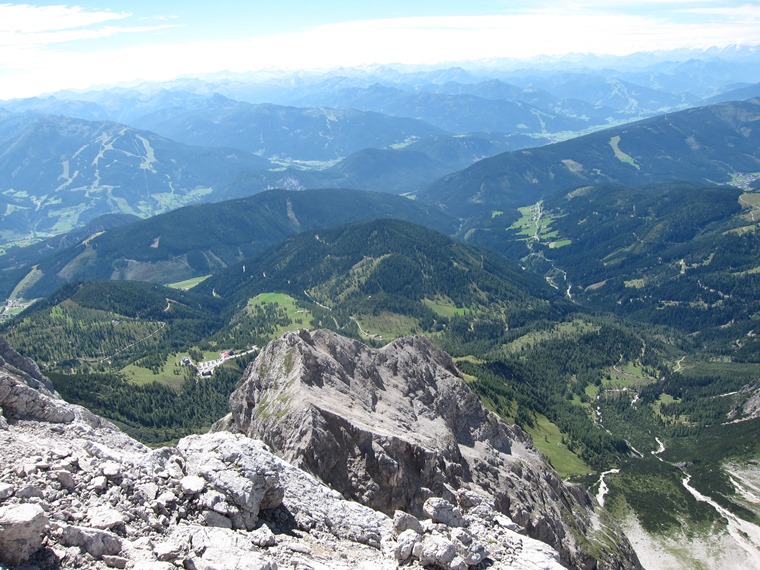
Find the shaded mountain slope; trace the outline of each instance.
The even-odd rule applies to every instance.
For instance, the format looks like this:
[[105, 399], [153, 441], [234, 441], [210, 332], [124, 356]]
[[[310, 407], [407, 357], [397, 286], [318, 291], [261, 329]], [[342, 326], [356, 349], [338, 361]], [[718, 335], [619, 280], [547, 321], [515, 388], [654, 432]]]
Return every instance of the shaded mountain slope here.
[[533, 149], [510, 152], [485, 159], [462, 171], [446, 176], [418, 194], [419, 199], [443, 204], [452, 211], [464, 214], [472, 214], [525, 205], [558, 192], [604, 182], [614, 182], [635, 186], [666, 180], [683, 180], [699, 182], [728, 184], [736, 181], [737, 175], [760, 172], [760, 100], [755, 99], [745, 102], [726, 103], [669, 114], [602, 131], [560, 143]]
[[3, 284], [9, 293], [19, 281], [18, 274], [32, 271], [31, 265], [36, 265], [36, 279], [23, 294], [28, 298], [47, 295], [65, 282], [98, 279], [132, 279], [168, 283], [216, 272], [293, 234], [315, 228], [324, 228], [359, 220], [388, 217], [404, 218], [424, 223], [448, 233], [453, 232], [453, 222], [435, 208], [397, 196], [348, 190], [317, 190], [305, 192], [291, 192], [276, 190], [233, 201], [187, 207], [119, 228], [114, 228], [46, 258], [34, 260], [21, 268], [13, 265], [3, 267]]
[[332, 229], [304, 232], [201, 283], [195, 290], [198, 294], [217, 295], [229, 301], [240, 302], [265, 291], [280, 291], [311, 300], [345, 317], [353, 312], [376, 313], [384, 310], [414, 315], [432, 326], [437, 312], [424, 303], [438, 301], [450, 307], [499, 315], [506, 320], [508, 316], [546, 308], [559, 297], [539, 278], [521, 269], [517, 264], [490, 252], [461, 244], [442, 234], [418, 225], [398, 220], [375, 220]]

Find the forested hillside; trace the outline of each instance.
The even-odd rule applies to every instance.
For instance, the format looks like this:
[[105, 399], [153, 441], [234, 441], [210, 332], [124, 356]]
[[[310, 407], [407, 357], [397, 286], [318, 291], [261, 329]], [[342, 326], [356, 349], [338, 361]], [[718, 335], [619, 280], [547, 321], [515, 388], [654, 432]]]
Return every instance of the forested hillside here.
[[125, 279], [171, 283], [215, 273], [296, 233], [316, 228], [326, 228], [354, 221], [390, 217], [415, 221], [447, 233], [454, 231], [454, 220], [438, 209], [402, 197], [385, 194], [336, 189], [327, 189], [305, 192], [275, 190], [236, 200], [187, 207], [121, 227], [108, 228], [85, 235], [78, 231], [71, 246], [47, 254], [48, 248], [31, 247], [9, 251], [7, 256], [0, 256], [0, 293], [9, 294], [30, 272], [35, 279], [27, 281], [20, 294], [28, 299], [48, 295], [67, 282], [101, 279]]

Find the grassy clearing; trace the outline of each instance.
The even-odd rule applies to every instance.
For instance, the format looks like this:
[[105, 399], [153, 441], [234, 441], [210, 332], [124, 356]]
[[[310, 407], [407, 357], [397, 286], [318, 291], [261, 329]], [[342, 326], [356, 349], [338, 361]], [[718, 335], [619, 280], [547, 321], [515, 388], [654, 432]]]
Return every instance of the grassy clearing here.
[[661, 406], [679, 402], [680, 399], [672, 397], [671, 395], [663, 393], [651, 406], [654, 414], [659, 418], [664, 421], [674, 422], [679, 424], [688, 425], [688, 418], [682, 414], [676, 418], [672, 416], [666, 416], [661, 413]]
[[552, 229], [552, 224], [559, 216], [542, 209], [542, 201], [533, 205], [517, 209], [521, 215], [519, 219], [511, 225], [508, 229], [517, 231], [518, 235], [523, 236], [523, 240], [530, 240], [545, 241], [549, 248], [555, 249], [569, 245], [573, 242], [567, 239], [561, 238], [556, 230]]
[[531, 237], [535, 236], [534, 210], [534, 206], [525, 206], [517, 209], [521, 217], [511, 225], [509, 229], [517, 229], [519, 234]]
[[12, 292], [9, 298], [14, 300], [20, 297], [26, 288], [32, 285], [40, 279], [43, 275], [43, 273], [37, 269], [37, 266], [34, 266], [30, 272], [18, 283]]
[[388, 312], [383, 312], [378, 315], [360, 315], [355, 318], [361, 329], [366, 334], [371, 335], [381, 340], [387, 341], [412, 334], [417, 328], [418, 324], [416, 320], [410, 317]]
[[476, 357], [472, 355], [466, 355], [466, 356], [454, 358], [455, 363], [464, 362], [468, 362], [474, 364], [482, 364], [486, 362], [486, 361], [480, 358]]
[[630, 165], [634, 167], [638, 170], [640, 170], [640, 166], [636, 163], [635, 159], [621, 150], [619, 147], [619, 145], [621, 138], [620, 136], [613, 136], [609, 142], [610, 146], [613, 150], [615, 156], [618, 160], [622, 162]]
[[587, 475], [593, 471], [586, 463], [566, 447], [562, 440], [563, 436], [558, 427], [542, 415], [537, 415], [537, 422], [535, 427], [527, 429], [535, 444], [546, 457], [554, 468], [562, 478]]
[[164, 364], [158, 374], [154, 374], [150, 369], [132, 364], [127, 366], [120, 371], [128, 381], [137, 385], [145, 385], [153, 382], [157, 382], [176, 390], [180, 387], [184, 378], [182, 369], [175, 367], [178, 363], [180, 359], [180, 354], [173, 354], [168, 356]]
[[192, 288], [205, 280], [211, 276], [211, 275], [202, 276], [193, 278], [182, 281], [169, 284], [166, 284], [167, 287], [175, 289], [184, 290], [188, 290]]
[[607, 370], [608, 377], [602, 379], [602, 385], [608, 389], [638, 389], [650, 383], [656, 381], [656, 379], [647, 374], [645, 370], [638, 363], [628, 362]]
[[448, 318], [458, 315], [463, 315], [467, 314], [469, 310], [463, 307], [456, 307], [453, 301], [448, 298], [439, 296], [434, 299], [423, 299], [423, 303], [438, 315], [443, 317]]
[[740, 201], [741, 203], [756, 207], [760, 207], [760, 193], [745, 193], [740, 196]]
[[462, 375], [465, 381], [469, 384], [477, 381], [477, 377], [469, 374], [462, 373]]
[[248, 300], [247, 310], [250, 314], [254, 313], [254, 307], [258, 306], [262, 307], [266, 304], [274, 304], [285, 311], [290, 324], [278, 326], [270, 337], [273, 339], [278, 338], [287, 332], [297, 330], [308, 326], [312, 319], [314, 318], [311, 312], [299, 306], [296, 300], [289, 295], [281, 293], [262, 293]]

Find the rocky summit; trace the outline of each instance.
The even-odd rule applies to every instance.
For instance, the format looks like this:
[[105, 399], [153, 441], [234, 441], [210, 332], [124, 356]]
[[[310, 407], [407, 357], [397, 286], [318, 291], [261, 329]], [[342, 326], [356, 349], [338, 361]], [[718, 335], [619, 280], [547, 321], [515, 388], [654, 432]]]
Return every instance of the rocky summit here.
[[591, 501], [583, 489], [563, 483], [520, 427], [508, 425], [486, 409], [466, 384], [450, 357], [424, 337], [402, 338], [378, 350], [326, 330], [302, 331], [287, 334], [268, 345], [246, 371], [231, 398], [231, 414], [215, 426], [264, 440], [279, 456], [309, 472], [345, 496], [388, 515], [401, 511], [420, 517], [426, 516], [430, 500], [442, 500], [461, 508], [461, 493], [473, 492], [518, 530], [555, 548], [566, 566], [588, 568], [615, 568], [638, 567], [638, 562], [628, 541], [609, 520], [594, 512]]
[[[638, 568], [638, 563], [627, 542], [592, 512], [585, 492], [562, 484], [519, 429], [503, 424], [486, 411], [464, 384], [450, 359], [422, 338], [404, 339], [378, 352], [329, 332], [291, 333], [268, 345], [247, 371], [231, 400], [232, 415], [218, 423], [247, 433], [221, 431], [182, 438], [176, 446], [150, 450], [98, 416], [61, 400], [34, 364], [0, 341], [0, 568], [244, 569], [297, 569], [488, 568], [549, 569], [567, 567]], [[605, 532], [606, 543], [595, 542], [594, 534]], [[578, 529], [586, 533], [588, 542], [580, 544]], [[598, 547], [596, 559], [588, 553], [592, 543]]]

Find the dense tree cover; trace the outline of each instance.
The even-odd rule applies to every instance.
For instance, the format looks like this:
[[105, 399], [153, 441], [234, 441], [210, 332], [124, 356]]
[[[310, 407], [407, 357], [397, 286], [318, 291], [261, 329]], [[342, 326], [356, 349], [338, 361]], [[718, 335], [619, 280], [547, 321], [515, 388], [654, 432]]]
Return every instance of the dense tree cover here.
[[[603, 324], [596, 330], [575, 334], [563, 334], [546, 340], [518, 353], [493, 352], [495, 359], [480, 365], [462, 363], [463, 370], [479, 379], [472, 384], [475, 390], [492, 402], [497, 411], [504, 413], [506, 404], [504, 399], [511, 396], [517, 406], [514, 414], [508, 414], [524, 427], [532, 425], [531, 413], [541, 413], [555, 423], [567, 437], [567, 446], [592, 465], [601, 468], [629, 450], [628, 444], [623, 437], [612, 435], [593, 421], [590, 413], [573, 402], [573, 396], [586, 400], [585, 386], [599, 383], [604, 370], [620, 362], [636, 361], [641, 358], [643, 339], [618, 327]], [[498, 379], [511, 386], [511, 391], [498, 390]]]
[[[452, 355], [477, 358], [460, 362], [472, 385], [494, 411], [524, 427], [536, 426], [540, 414], [560, 428], [564, 445], [596, 469], [610, 468], [641, 450], [655, 449], [652, 433], [681, 442], [701, 437], [724, 419], [735, 400], [721, 396], [750, 382], [747, 377], [727, 379], [702, 372], [672, 374], [672, 364], [684, 351], [692, 353], [709, 345], [713, 355], [752, 361], [757, 342], [744, 322], [712, 329], [690, 336], [664, 326], [643, 326], [584, 310], [547, 286], [544, 281], [498, 255], [461, 244], [419, 226], [390, 219], [301, 234], [202, 283], [190, 294], [139, 283], [96, 283], [66, 287], [4, 328], [26, 353], [74, 374], [58, 378], [70, 397], [123, 424], [144, 441], [163, 441], [203, 427], [226, 411], [226, 396], [235, 384], [232, 378], [213, 385], [188, 378], [178, 392], [156, 384], [139, 388], [138, 403], [131, 408], [124, 403], [133, 385], [112, 371], [132, 362], [159, 372], [170, 353], [183, 351], [196, 360], [203, 360], [202, 352], [263, 343], [286, 327], [329, 328], [377, 346], [381, 340], [364, 338], [356, 319], [392, 314], [411, 322], [409, 333], [427, 333]], [[673, 255], [694, 266], [682, 277], [680, 268], [663, 264], [676, 278], [652, 281], [651, 287], [673, 287], [669, 303], [656, 309], [650, 323], [670, 311], [702, 311], [710, 304], [722, 311], [734, 301], [754, 294], [756, 274], [751, 271], [757, 236], [729, 232], [722, 247], [739, 251], [733, 262], [713, 247], [711, 262], [704, 267], [678, 249]], [[289, 312], [276, 302], [248, 303], [252, 296], [279, 291], [297, 299], [303, 313]], [[613, 371], [630, 364], [640, 368], [643, 376], [629, 389], [611, 388]], [[628, 287], [623, 274], [608, 280], [606, 287], [639, 294], [642, 290]], [[633, 296], [615, 310], [640, 318], [643, 313], [631, 310], [638, 302]], [[208, 417], [194, 408], [189, 398], [210, 404]], [[727, 281], [707, 266], [738, 277]]]
[[240, 376], [241, 367], [218, 367], [211, 378], [200, 378], [190, 372], [177, 392], [157, 382], [138, 386], [113, 373], [64, 374], [48, 373], [54, 385], [65, 400], [85, 406], [94, 412], [118, 423], [128, 433], [146, 443], [158, 444], [177, 439], [188, 434], [208, 429], [212, 423], [227, 413], [229, 396]]
[[[607, 184], [585, 187], [568, 194], [566, 190], [544, 200], [542, 218], [552, 231], [552, 238], [528, 239], [518, 233], [522, 228], [504, 229], [512, 220], [492, 215], [467, 232], [468, 238], [505, 254], [523, 258], [532, 270], [553, 279], [561, 288], [570, 285], [573, 299], [597, 310], [602, 309], [638, 321], [678, 328], [688, 333], [698, 333], [702, 350], [716, 351], [741, 361], [760, 362], [760, 347], [749, 333], [756, 328], [753, 321], [760, 310], [760, 275], [757, 271], [760, 254], [760, 233], [742, 213], [739, 190], [729, 187], [708, 187], [680, 182], [668, 182], [639, 188]], [[560, 240], [563, 247], [550, 247]]]
[[547, 307], [556, 294], [539, 279], [521, 270], [514, 263], [486, 251], [464, 246], [438, 233], [410, 223], [393, 220], [380, 220], [317, 232], [309, 232], [287, 240], [271, 250], [200, 284], [196, 291], [209, 295], [213, 292], [241, 306], [250, 296], [267, 291], [284, 291], [295, 297], [327, 306], [334, 311], [371, 312], [389, 311], [412, 315], [421, 322], [423, 330], [430, 330], [443, 319], [423, 304], [423, 300], [443, 297], [450, 300], [456, 307], [493, 312], [495, 308], [506, 313]]
[[311, 329], [312, 323], [299, 319], [296, 323], [290, 319], [286, 310], [276, 303], [268, 302], [262, 304], [248, 305], [246, 309], [235, 313], [229, 323], [209, 338], [201, 343], [201, 347], [209, 349], [214, 346], [231, 346], [238, 347], [255, 345], [260, 347], [265, 345], [281, 327], [286, 327], [292, 325]]
[[147, 359], [150, 368], [156, 369], [165, 360], [167, 355], [190, 347], [213, 334], [223, 324], [219, 317], [218, 304], [214, 299], [205, 299], [183, 292], [145, 283], [110, 281], [67, 285], [45, 301], [35, 304], [26, 311], [1, 327], [0, 331], [17, 350], [34, 359], [43, 367], [76, 370], [118, 368], [140, 359]]

